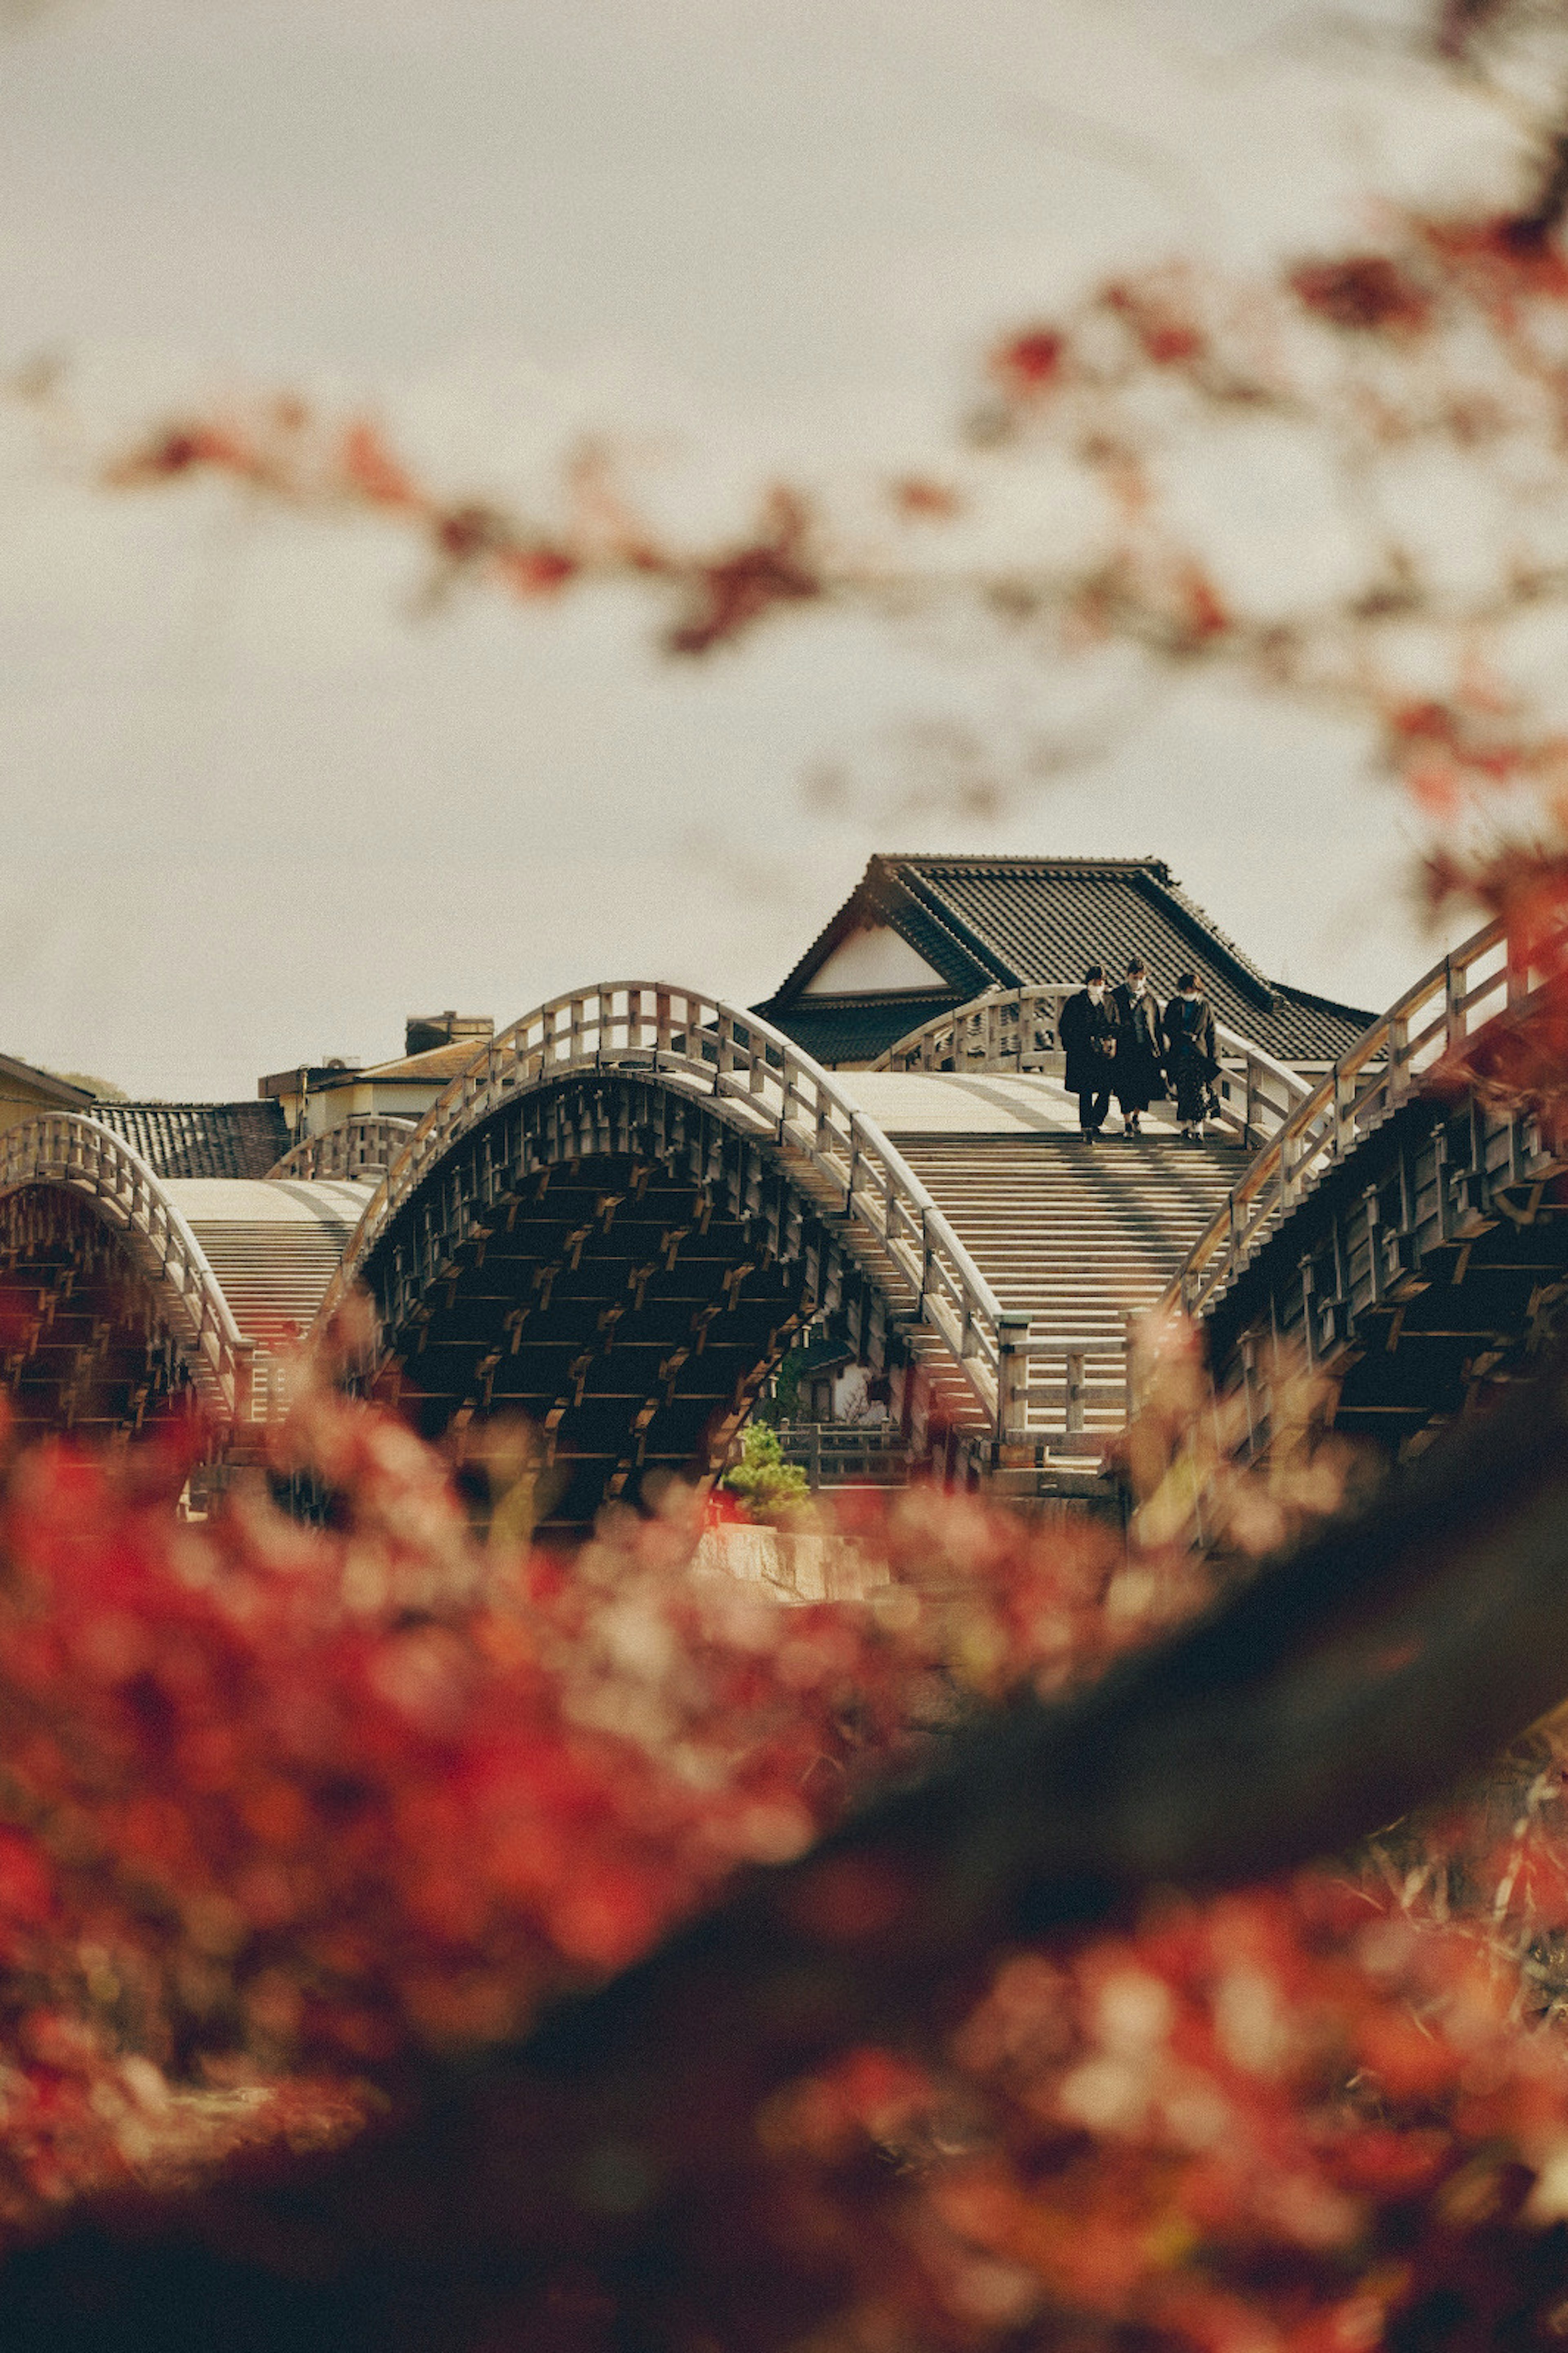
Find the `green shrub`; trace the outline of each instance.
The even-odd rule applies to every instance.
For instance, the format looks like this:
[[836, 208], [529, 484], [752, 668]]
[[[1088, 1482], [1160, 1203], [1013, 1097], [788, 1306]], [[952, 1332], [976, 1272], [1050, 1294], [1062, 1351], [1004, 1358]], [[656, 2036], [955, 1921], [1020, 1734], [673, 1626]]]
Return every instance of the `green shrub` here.
[[721, 1479], [721, 1487], [742, 1501], [755, 1517], [765, 1519], [787, 1514], [808, 1502], [810, 1491], [805, 1472], [799, 1466], [785, 1462], [776, 1431], [763, 1421], [752, 1420], [743, 1431], [741, 1461], [725, 1471]]

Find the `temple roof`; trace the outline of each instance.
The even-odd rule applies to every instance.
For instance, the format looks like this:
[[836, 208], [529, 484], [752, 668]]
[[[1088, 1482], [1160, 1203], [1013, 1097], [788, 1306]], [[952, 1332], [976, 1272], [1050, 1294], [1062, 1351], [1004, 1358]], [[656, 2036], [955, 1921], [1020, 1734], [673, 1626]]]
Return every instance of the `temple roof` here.
[[754, 1008], [819, 1059], [836, 1064], [865, 1063], [921, 1023], [993, 987], [1078, 983], [1089, 962], [1100, 961], [1115, 977], [1134, 952], [1143, 956], [1156, 994], [1166, 997], [1181, 969], [1196, 966], [1218, 1019], [1289, 1062], [1332, 1061], [1367, 1026], [1373, 1015], [1268, 977], [1257, 963], [1185, 892], [1159, 858], [1124, 859], [882, 854], [872, 858], [861, 881], [771, 998]]

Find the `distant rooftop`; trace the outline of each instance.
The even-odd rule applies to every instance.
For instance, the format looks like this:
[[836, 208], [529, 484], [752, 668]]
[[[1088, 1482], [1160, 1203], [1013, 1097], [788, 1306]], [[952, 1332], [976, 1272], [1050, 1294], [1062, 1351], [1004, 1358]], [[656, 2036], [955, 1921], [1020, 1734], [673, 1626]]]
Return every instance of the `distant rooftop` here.
[[445, 1085], [467, 1068], [476, 1053], [494, 1034], [494, 1021], [490, 1016], [463, 1015], [449, 1009], [437, 1015], [407, 1017], [403, 1055], [370, 1064], [338, 1057], [318, 1064], [303, 1064], [260, 1078], [258, 1093], [268, 1098], [290, 1098], [302, 1091], [315, 1096], [342, 1087], [405, 1082], [413, 1085]]
[[30, 1103], [39, 1100], [60, 1111], [79, 1113], [91, 1110], [95, 1099], [87, 1091], [49, 1072], [13, 1057], [0, 1054], [0, 1099], [23, 1100]]
[[265, 1176], [289, 1147], [290, 1135], [279, 1103], [261, 1101], [203, 1104], [97, 1101], [86, 1106], [88, 1115], [115, 1132], [161, 1176], [173, 1178], [253, 1178]]

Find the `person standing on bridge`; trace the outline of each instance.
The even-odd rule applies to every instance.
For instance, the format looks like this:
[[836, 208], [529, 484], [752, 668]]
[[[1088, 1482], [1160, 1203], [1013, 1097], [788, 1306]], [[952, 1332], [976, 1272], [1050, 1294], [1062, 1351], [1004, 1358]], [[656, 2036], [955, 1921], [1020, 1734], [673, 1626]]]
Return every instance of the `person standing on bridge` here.
[[1060, 1039], [1066, 1059], [1065, 1084], [1068, 1092], [1078, 1095], [1081, 1135], [1086, 1142], [1096, 1142], [1109, 1110], [1120, 1035], [1115, 1007], [1108, 998], [1103, 967], [1096, 963], [1087, 969], [1083, 988], [1065, 1002], [1060, 1018]]
[[1166, 1070], [1175, 1090], [1177, 1114], [1184, 1139], [1195, 1145], [1201, 1142], [1213, 1082], [1219, 1073], [1214, 1015], [1203, 996], [1199, 976], [1192, 970], [1178, 976], [1175, 994], [1167, 1003], [1161, 1027]]
[[1140, 1135], [1142, 1116], [1152, 1102], [1164, 1099], [1165, 1092], [1160, 1007], [1148, 984], [1146, 968], [1141, 957], [1133, 955], [1127, 964], [1125, 980], [1111, 993], [1110, 1003], [1118, 1023], [1119, 1035], [1115, 1066], [1115, 1088], [1124, 1124], [1123, 1134], [1131, 1138]]

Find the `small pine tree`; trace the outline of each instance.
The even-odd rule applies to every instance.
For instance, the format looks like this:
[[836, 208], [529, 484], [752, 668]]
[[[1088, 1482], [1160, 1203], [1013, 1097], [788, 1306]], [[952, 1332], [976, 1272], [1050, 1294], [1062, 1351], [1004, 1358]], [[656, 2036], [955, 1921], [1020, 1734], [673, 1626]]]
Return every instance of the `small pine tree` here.
[[755, 1517], [766, 1519], [783, 1516], [808, 1503], [810, 1489], [805, 1471], [784, 1461], [777, 1432], [763, 1421], [752, 1420], [743, 1431], [742, 1459], [724, 1472], [719, 1483], [725, 1491], [740, 1499]]

